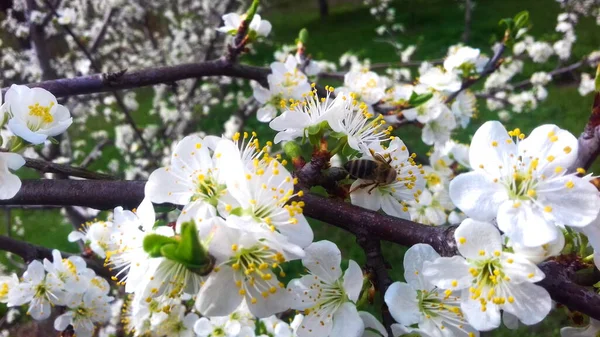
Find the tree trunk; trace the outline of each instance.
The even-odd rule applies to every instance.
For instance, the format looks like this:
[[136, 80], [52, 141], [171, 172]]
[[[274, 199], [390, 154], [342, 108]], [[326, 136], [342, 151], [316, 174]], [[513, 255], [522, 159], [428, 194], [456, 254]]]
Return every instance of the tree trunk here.
[[470, 36], [471, 27], [472, 15], [472, 5], [471, 0], [465, 0], [464, 7], [465, 7], [464, 22], [464, 29], [463, 33], [462, 38], [463, 43], [467, 44], [469, 42]]
[[329, 12], [329, 6], [327, 0], [318, 0], [320, 13], [321, 18], [328, 16]]

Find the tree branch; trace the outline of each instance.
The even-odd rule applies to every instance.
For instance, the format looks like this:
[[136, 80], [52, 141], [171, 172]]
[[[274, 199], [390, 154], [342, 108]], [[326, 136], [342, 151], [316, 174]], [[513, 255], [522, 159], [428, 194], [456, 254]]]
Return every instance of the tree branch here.
[[[109, 92], [116, 90], [129, 89], [174, 82], [186, 79], [208, 76], [226, 76], [254, 80], [266, 87], [266, 76], [271, 73], [269, 68], [251, 66], [236, 64], [229, 64], [221, 59], [211, 60], [211, 61], [143, 69], [138, 71], [97, 74], [72, 78], [66, 78], [35, 83], [26, 84], [30, 87], [41, 87], [51, 92], [57, 97], [64, 97], [96, 93]], [[1, 89], [4, 95], [8, 87]]]
[[[391, 217], [337, 200], [328, 199], [307, 193], [302, 198], [305, 204], [304, 215], [331, 224], [355, 234], [368, 233], [369, 237], [409, 246], [419, 243], [431, 244], [442, 256], [451, 256], [456, 254], [456, 245], [453, 235], [455, 226], [429, 226], [398, 218]], [[120, 206], [132, 209], [138, 206], [144, 198], [145, 181], [107, 181], [85, 180], [25, 180], [20, 191], [12, 200], [0, 200], [0, 205], [37, 205], [82, 206], [100, 209], [109, 209]], [[554, 267], [545, 266], [563, 265], [559, 262], [552, 264], [541, 264], [548, 276], [540, 284], [548, 290], [553, 299], [578, 310], [596, 319], [600, 319], [600, 296], [592, 290], [574, 283], [570, 278], [570, 274], [559, 274], [554, 278]]]
[[106, 33], [111, 20], [116, 11], [117, 10], [113, 7], [112, 7], [106, 11], [104, 15], [102, 27], [94, 39], [91, 44], [90, 51], [91, 53], [95, 53], [96, 51], [99, 47], [103, 40]]
[[[52, 249], [50, 249], [14, 239], [8, 237], [0, 234], [0, 250], [10, 252], [19, 256], [27, 263], [28, 263], [34, 260], [41, 260], [45, 258], [52, 261]], [[102, 263], [92, 259], [84, 258], [88, 268], [94, 270], [97, 275], [109, 279], [112, 275], [108, 269], [104, 267]], [[66, 258], [76, 255], [69, 253], [61, 252], [62, 258]]]
[[117, 178], [110, 175], [106, 174], [89, 171], [85, 169], [78, 167], [74, 167], [66, 165], [58, 164], [37, 159], [29, 158], [25, 158], [25, 166], [34, 169], [43, 173], [53, 173], [62, 174], [68, 176], [97, 180], [114, 180]]
[[500, 59], [506, 48], [506, 46], [503, 42], [493, 56], [488, 62], [485, 66], [482, 72], [478, 77], [474, 78], [470, 78], [463, 82], [461, 88], [457, 91], [451, 94], [446, 98], [445, 103], [449, 103], [459, 95], [463, 91], [469, 88], [481, 80], [485, 78], [491, 74], [499, 68], [502, 63]]
[[578, 153], [577, 158], [573, 165], [569, 169], [570, 172], [574, 172], [578, 168], [584, 168], [585, 170], [589, 169], [600, 153], [600, 92], [595, 92], [594, 101], [591, 114], [583, 132], [578, 139]]

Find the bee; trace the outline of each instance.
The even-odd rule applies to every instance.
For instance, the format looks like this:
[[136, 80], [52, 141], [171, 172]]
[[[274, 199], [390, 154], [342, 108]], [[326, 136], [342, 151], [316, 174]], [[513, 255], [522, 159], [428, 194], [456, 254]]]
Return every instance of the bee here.
[[358, 179], [369, 180], [369, 182], [361, 184], [355, 187], [350, 193], [358, 189], [373, 186], [368, 190], [369, 195], [376, 187], [393, 183], [396, 180], [397, 174], [396, 170], [391, 165], [391, 156], [387, 159], [380, 154], [372, 152], [374, 160], [368, 159], [360, 159], [348, 161], [344, 166], [345, 170], [353, 177]]

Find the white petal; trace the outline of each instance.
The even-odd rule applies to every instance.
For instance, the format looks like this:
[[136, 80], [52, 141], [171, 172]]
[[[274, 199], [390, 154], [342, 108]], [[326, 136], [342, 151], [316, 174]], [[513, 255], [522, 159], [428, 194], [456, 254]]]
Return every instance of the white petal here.
[[259, 103], [264, 104], [271, 98], [271, 92], [267, 89], [259, 85], [253, 88], [253, 95], [254, 97]]
[[349, 264], [348, 269], [344, 272], [343, 282], [344, 288], [346, 291], [348, 297], [351, 301], [356, 303], [359, 297], [363, 284], [363, 274], [361, 269], [357, 263], [353, 260], [349, 260]]
[[428, 244], [416, 244], [408, 249], [405, 254], [403, 262], [404, 268], [404, 275], [405, 281], [416, 289], [423, 290], [427, 290], [430, 288], [429, 283], [424, 279], [422, 274], [425, 261], [434, 261], [441, 256]]
[[[373, 335], [377, 336], [382, 336], [387, 337], [388, 335], [386, 330], [382, 323], [370, 313], [363, 311], [359, 311], [358, 313], [363, 322], [365, 329], [367, 329], [375, 330], [379, 333]], [[365, 334], [368, 332], [365, 330]], [[365, 337], [364, 334], [363, 337]]]
[[297, 332], [298, 337], [311, 337], [332, 336], [331, 332], [333, 327], [333, 323], [331, 319], [324, 318], [318, 317], [314, 314], [310, 314], [305, 316], [298, 329]]
[[[381, 209], [388, 215], [397, 217], [402, 218], [408, 218], [409, 216], [408, 212], [403, 212], [403, 207], [398, 200], [391, 195], [387, 194], [381, 196]], [[374, 189], [374, 193], [376, 193]]]
[[[509, 136], [503, 125], [497, 121], [488, 121], [477, 130], [472, 139], [469, 154], [469, 158], [471, 167], [476, 169], [483, 165], [484, 169], [493, 174], [498, 173], [500, 164], [506, 167], [510, 154], [517, 155], [517, 147]], [[506, 141], [510, 139], [510, 143]]]
[[474, 171], [459, 175], [450, 182], [449, 189], [450, 198], [455, 205], [462, 211], [470, 217], [476, 220], [485, 221], [491, 220], [497, 216], [499, 207], [508, 197], [505, 188], [499, 183], [494, 181], [492, 177], [481, 171]]
[[[457, 256], [451, 257], [441, 257], [432, 262], [426, 261], [424, 267], [423, 274], [431, 283], [442, 289], [462, 289], [470, 286], [473, 278], [469, 272], [470, 266], [463, 257]], [[457, 285], [456, 287], [452, 286], [455, 284]]]
[[[555, 125], [546, 124], [535, 128], [527, 138], [520, 142], [518, 146], [519, 154], [524, 157], [529, 156], [540, 159], [538, 168], [542, 174], [549, 176], [553, 174], [556, 167], [560, 166], [565, 169], [570, 167], [574, 162], [577, 157], [578, 149], [578, 140], [570, 132], [561, 129]], [[546, 160], [550, 156], [554, 158], [550, 161]], [[567, 151], [564, 150], [568, 147]]]
[[502, 252], [502, 243], [501, 236], [497, 228], [488, 222], [482, 222], [469, 219], [465, 219], [455, 231], [454, 236], [460, 253], [465, 257], [471, 259], [482, 259], [481, 251], [485, 251], [485, 257], [492, 257], [495, 252]]
[[277, 109], [271, 105], [270, 104], [262, 107], [257, 111], [257, 119], [261, 122], [265, 123], [269, 122], [275, 118], [277, 114]]
[[498, 226], [512, 241], [525, 246], [539, 246], [555, 240], [559, 234], [559, 229], [553, 223], [549, 223], [537, 207], [533, 208], [530, 202], [522, 202], [519, 207], [514, 207], [513, 201], [506, 201], [499, 209], [497, 218]]
[[160, 168], [151, 173], [145, 188], [145, 194], [153, 203], [172, 203], [180, 205], [186, 205], [190, 200], [193, 195], [193, 187], [190, 181], [185, 177], [177, 175], [173, 170], [168, 170], [165, 168]]
[[242, 296], [239, 295], [233, 275], [233, 270], [227, 266], [222, 266], [219, 272], [213, 272], [209, 277], [205, 284], [201, 288], [196, 301], [196, 308], [198, 312], [205, 316], [225, 316], [231, 314], [238, 307], [242, 300]]
[[37, 145], [42, 143], [47, 139], [47, 135], [42, 134], [38, 133], [35, 133], [28, 128], [24, 123], [17, 119], [11, 118], [7, 124], [10, 131], [17, 136], [21, 137], [26, 141], [34, 145]]
[[480, 331], [488, 331], [496, 328], [500, 326], [501, 320], [500, 311], [497, 306], [490, 303], [488, 303], [486, 311], [481, 311], [481, 303], [477, 300], [471, 300], [468, 292], [464, 291], [466, 294], [461, 297], [461, 308], [466, 317], [467, 320], [472, 327]]
[[194, 325], [194, 332], [202, 337], [206, 337], [210, 335], [213, 331], [213, 326], [209, 319], [205, 317], [201, 317]]
[[85, 236], [82, 232], [76, 231], [71, 231], [68, 236], [68, 240], [69, 242], [73, 242], [81, 240], [85, 240]]
[[341, 259], [341, 253], [337, 246], [333, 242], [324, 240], [313, 243], [305, 249], [306, 255], [302, 260], [303, 265], [313, 274], [327, 282], [332, 283], [338, 280], [343, 275], [340, 267]]
[[[538, 200], [543, 205], [551, 206], [553, 211], [549, 214], [559, 222], [566, 225], [579, 227], [588, 225], [597, 217], [600, 206], [600, 199], [597, 188], [587, 180], [574, 176], [565, 176], [558, 178], [552, 179], [540, 185], [537, 191], [539, 196]], [[573, 188], [567, 188], [566, 184], [573, 184]]]
[[509, 294], [514, 297], [514, 301], [512, 304], [507, 302], [502, 308], [518, 317], [520, 321], [527, 325], [535, 324], [540, 322], [547, 316], [551, 309], [552, 305], [550, 296], [545, 289], [537, 285], [526, 282], [521, 284], [515, 285], [509, 288]]
[[363, 322], [358, 314], [357, 310], [354, 304], [347, 302], [342, 305], [335, 313], [333, 319], [333, 326], [330, 335], [333, 336], [356, 337], [360, 337], [364, 331], [364, 326]]
[[72, 315], [70, 312], [66, 312], [68, 313], [63, 314], [56, 318], [54, 322], [54, 326], [55, 330], [63, 332], [72, 321]]
[[417, 291], [413, 287], [406, 283], [399, 282], [395, 282], [387, 290], [384, 297], [385, 302], [388, 306], [391, 315], [396, 321], [404, 325], [408, 326], [420, 323], [423, 315], [422, 315], [419, 308], [419, 303]]
[[351, 185], [350, 190], [355, 190], [350, 194], [352, 204], [358, 206], [368, 209], [376, 211], [380, 209], [382, 196], [380, 191], [376, 188], [369, 193], [369, 190], [372, 186], [356, 189], [360, 185], [366, 183], [367, 181], [360, 179], [358, 179]]

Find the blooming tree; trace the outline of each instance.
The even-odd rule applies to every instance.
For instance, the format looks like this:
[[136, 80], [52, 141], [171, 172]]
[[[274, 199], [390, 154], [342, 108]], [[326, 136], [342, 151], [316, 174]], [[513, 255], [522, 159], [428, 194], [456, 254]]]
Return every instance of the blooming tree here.
[[[530, 27], [527, 11], [500, 21], [504, 35], [487, 52], [462, 44], [450, 46], [443, 60], [418, 62], [418, 73], [407, 68], [416, 47], [393, 43], [401, 63], [377, 65], [348, 54], [337, 65], [311, 58], [308, 31], [300, 31], [294, 46], [281, 48], [268, 68], [243, 64], [239, 59], [269, 38], [273, 26], [258, 13], [259, 0], [237, 8], [233, 1], [15, 1], [1, 24], [17, 38], [27, 38], [31, 49], [9, 43], [1, 57], [4, 87], [0, 115], [0, 204], [15, 206], [61, 206], [77, 228], [64, 239], [81, 244], [83, 252], [73, 255], [0, 235], [0, 249], [20, 256], [26, 263], [10, 275], [0, 276], [0, 303], [6, 304], [11, 322], [20, 309], [28, 314], [24, 320], [51, 320], [57, 332], [79, 336], [263, 336], [276, 337], [379, 336], [472, 337], [497, 328], [539, 324], [560, 304], [573, 315], [585, 316], [578, 326], [562, 328], [562, 336], [598, 336], [600, 315], [600, 216], [599, 183], [588, 170], [600, 152], [600, 72], [582, 75], [578, 91], [583, 95], [594, 92], [591, 117], [579, 139], [558, 125], [540, 125], [527, 135], [518, 128], [508, 131], [500, 121], [482, 121], [468, 145], [454, 140], [477, 116], [477, 104], [483, 101], [503, 121], [532, 109], [549, 94], [545, 87], [559, 74], [598, 63], [599, 52], [591, 52], [585, 59], [549, 72], [535, 72], [528, 81], [514, 82], [525, 62], [544, 63], [553, 57], [568, 63], [576, 38], [574, 28], [581, 16], [600, 15], [598, 2], [560, 1], [566, 11], [558, 16], [556, 28], [560, 38], [553, 41], [538, 40], [527, 34]], [[86, 156], [87, 143], [68, 137], [68, 132], [87, 130], [94, 118], [115, 124], [115, 144], [123, 159], [107, 164], [107, 174], [85, 168], [102, 156], [107, 135], [97, 130], [90, 137], [98, 142]], [[364, 264], [345, 258], [335, 242], [316, 239], [309, 218], [342, 228], [354, 236], [367, 257]], [[223, 134], [192, 133], [199, 114], [238, 104], [241, 112], [227, 121]], [[392, 280], [380, 245], [383, 240], [408, 247], [403, 262], [404, 280]], [[141, 131], [131, 114], [144, 102], [142, 92], [121, 90], [153, 85], [150, 114], [159, 116], [160, 124]], [[404, 30], [388, 1], [371, 3], [371, 13], [382, 23], [376, 33], [393, 35]], [[421, 128], [421, 142], [432, 147], [426, 158], [410, 152], [399, 131], [407, 124]], [[274, 137], [268, 140], [243, 129], [253, 112]], [[23, 179], [22, 166], [53, 174], [45, 179]], [[66, 52], [51, 53], [46, 38], [64, 42]], [[322, 82], [334, 78], [344, 84], [335, 88]], [[381, 297], [382, 310], [373, 310], [374, 297]]]

